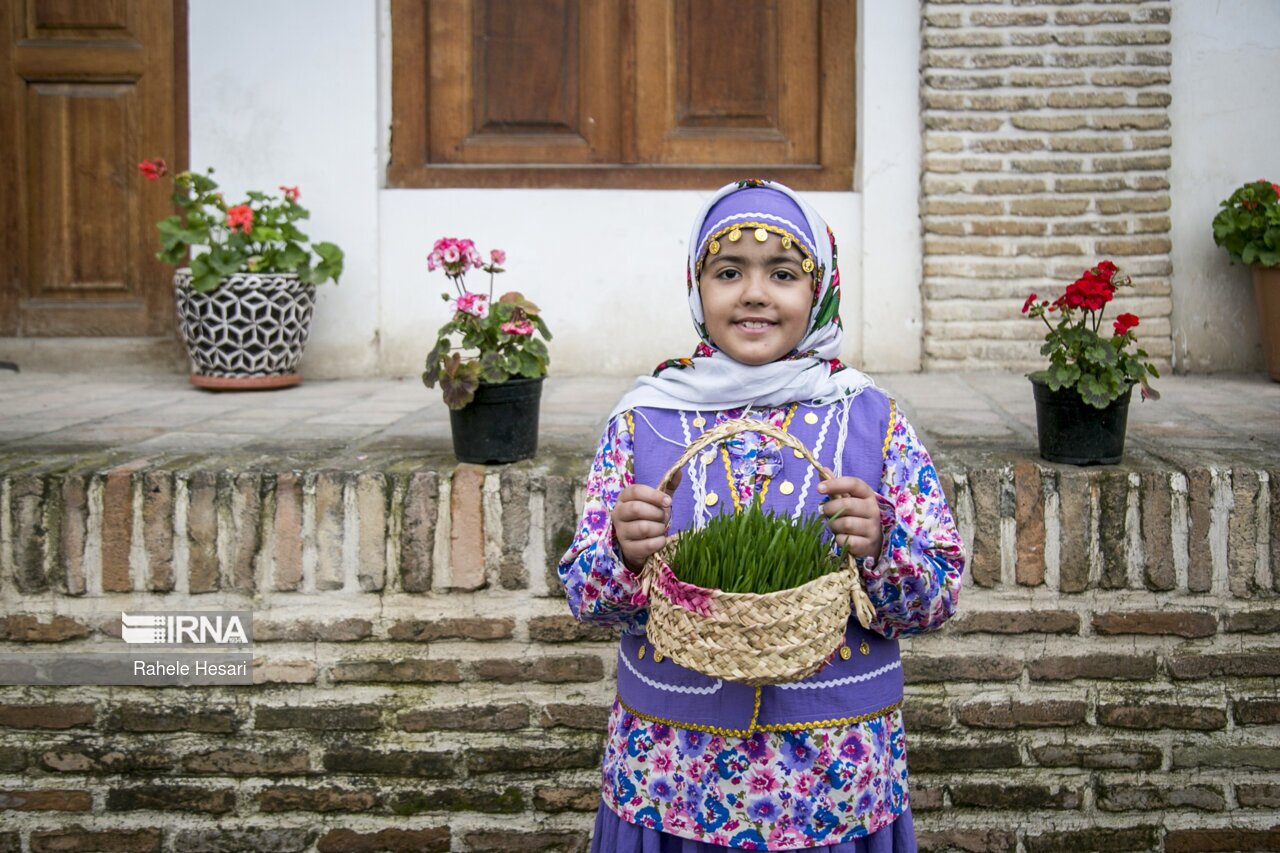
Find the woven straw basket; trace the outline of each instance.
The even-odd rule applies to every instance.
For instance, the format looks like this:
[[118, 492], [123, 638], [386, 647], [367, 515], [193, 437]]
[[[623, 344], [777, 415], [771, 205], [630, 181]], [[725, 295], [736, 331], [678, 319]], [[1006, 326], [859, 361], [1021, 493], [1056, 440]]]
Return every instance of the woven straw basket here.
[[[694, 608], [673, 602], [663, 588], [672, 581], [670, 561], [676, 538], [647, 559], [640, 580], [649, 599], [648, 636], [653, 649], [685, 667], [716, 678], [757, 686], [798, 681], [818, 671], [841, 643], [852, 605], [863, 628], [869, 625], [873, 610], [861, 583], [854, 557], [848, 554], [845, 567], [797, 587], [765, 594], [728, 592], [682, 585], [695, 591], [700, 605]], [[739, 418], [707, 431], [689, 446], [656, 487], [664, 492], [685, 464], [702, 449], [739, 432], [752, 431], [768, 435], [801, 453], [819, 472], [822, 482], [833, 477], [796, 438], [767, 422]]]

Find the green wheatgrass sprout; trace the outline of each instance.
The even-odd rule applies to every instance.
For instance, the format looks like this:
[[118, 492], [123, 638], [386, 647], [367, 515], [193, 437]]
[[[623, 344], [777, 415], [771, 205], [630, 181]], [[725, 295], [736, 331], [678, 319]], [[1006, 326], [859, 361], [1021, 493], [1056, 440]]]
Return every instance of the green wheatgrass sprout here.
[[669, 563], [679, 580], [702, 587], [737, 593], [745, 592], [763, 594], [796, 587], [843, 567], [846, 549], [832, 553], [829, 542], [822, 539], [828, 520], [821, 515], [807, 514], [794, 523], [784, 516], [763, 509], [756, 500], [746, 510], [718, 515], [699, 530], [685, 532], [676, 541]]

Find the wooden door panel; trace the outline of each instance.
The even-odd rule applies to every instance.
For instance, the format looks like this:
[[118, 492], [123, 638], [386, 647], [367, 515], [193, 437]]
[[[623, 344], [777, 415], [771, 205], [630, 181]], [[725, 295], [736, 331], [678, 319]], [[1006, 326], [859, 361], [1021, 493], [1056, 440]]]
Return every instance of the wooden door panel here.
[[616, 90], [616, 64], [607, 61], [598, 47], [616, 27], [617, 4], [608, 0], [436, 0], [424, 10], [431, 52], [414, 85], [428, 90], [428, 150], [432, 162], [464, 164], [505, 163], [533, 160], [550, 163], [587, 163], [617, 160], [616, 99], [608, 96]]
[[637, 76], [637, 113], [649, 119], [638, 124], [636, 138], [641, 161], [677, 164], [740, 164], [758, 166], [774, 164], [818, 163], [818, 145], [823, 109], [820, 87], [819, 0], [773, 0], [745, 6], [733, 0], [653, 0], [636, 6], [636, 34], [640, 55], [647, 57], [657, 73]]
[[512, 133], [580, 133], [578, 117], [579, 92], [578, 59], [581, 36], [577, 0], [548, 0], [532, 3], [522, 0], [482, 0], [476, 3], [476, 35], [474, 52], [476, 121], [473, 133], [498, 135]]
[[66, 298], [91, 291], [129, 293], [136, 290], [136, 277], [127, 248], [127, 233], [118, 226], [138, 219], [136, 181], [124, 171], [129, 153], [138, 145], [132, 128], [136, 122], [135, 87], [126, 84], [34, 84], [28, 88], [27, 116], [29, 157], [27, 161], [28, 295], [31, 299]]
[[[751, 15], [741, 14], [742, 6], [734, 0], [681, 0], [674, 5], [677, 22], [675, 28], [675, 124], [680, 128], [727, 127], [775, 128], [778, 123], [777, 102], [779, 75], [773, 72], [777, 66], [778, 36], [776, 3], [754, 3]], [[732, 38], [724, 37], [726, 20], [733, 20]]]
[[105, 38], [116, 39], [129, 36], [131, 22], [129, 18], [130, 6], [125, 0], [37, 0], [26, 3], [26, 37], [31, 39], [60, 38], [71, 38], [77, 40], [88, 38]]
[[0, 271], [0, 334], [31, 336], [148, 336], [172, 332], [171, 270], [156, 259], [155, 222], [170, 212], [168, 187], [147, 186], [135, 168], [141, 159], [160, 155], [175, 169], [185, 166], [186, 133], [182, 60], [185, 54], [185, 6], [160, 0], [15, 0], [4, 8], [6, 32], [0, 55], [0, 119], [16, 150], [0, 167], [3, 185], [14, 189], [5, 204], [0, 249], [9, 260]]

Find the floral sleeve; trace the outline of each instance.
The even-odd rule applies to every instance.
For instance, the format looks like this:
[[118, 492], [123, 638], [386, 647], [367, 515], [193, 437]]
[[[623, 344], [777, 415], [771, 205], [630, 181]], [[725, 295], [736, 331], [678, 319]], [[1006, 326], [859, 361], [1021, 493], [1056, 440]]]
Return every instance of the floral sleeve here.
[[940, 627], [956, 611], [965, 564], [960, 537], [930, 457], [901, 412], [895, 406], [879, 493], [884, 541], [880, 557], [873, 563], [865, 561], [861, 572], [876, 613], [871, 629], [889, 638], [926, 632]]
[[622, 625], [627, 628], [638, 629], [647, 621], [646, 600], [640, 589], [638, 577], [624, 564], [612, 526], [611, 513], [623, 488], [634, 483], [632, 436], [624, 412], [609, 421], [603, 435], [586, 481], [585, 507], [571, 546], [557, 564], [558, 576], [565, 589], [572, 614], [577, 620]]

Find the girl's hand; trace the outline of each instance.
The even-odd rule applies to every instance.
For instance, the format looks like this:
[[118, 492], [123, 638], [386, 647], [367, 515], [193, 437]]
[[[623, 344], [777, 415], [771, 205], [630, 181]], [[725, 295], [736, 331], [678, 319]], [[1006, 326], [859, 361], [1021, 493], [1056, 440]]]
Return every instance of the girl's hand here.
[[621, 549], [624, 562], [634, 573], [640, 571], [648, 557], [662, 548], [669, 541], [666, 533], [670, 520], [671, 495], [667, 493], [641, 484], [633, 484], [622, 490], [611, 514], [614, 531]]
[[819, 493], [833, 496], [821, 508], [823, 514], [829, 517], [828, 525], [836, 536], [837, 543], [848, 548], [848, 552], [858, 557], [879, 557], [883, 542], [880, 510], [876, 494], [866, 482], [856, 477], [846, 476], [823, 481], [817, 488]]

